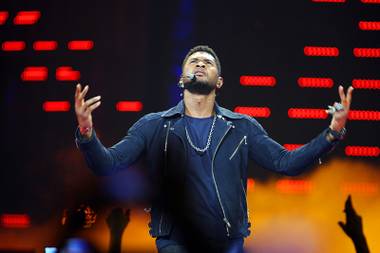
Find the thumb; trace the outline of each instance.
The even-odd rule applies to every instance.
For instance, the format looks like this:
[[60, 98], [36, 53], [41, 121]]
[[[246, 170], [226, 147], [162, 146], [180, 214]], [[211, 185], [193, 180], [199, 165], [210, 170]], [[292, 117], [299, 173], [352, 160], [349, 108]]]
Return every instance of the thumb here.
[[345, 233], [347, 233], [346, 228], [346, 224], [345, 224], [341, 221], [339, 221], [338, 224], [342, 229]]

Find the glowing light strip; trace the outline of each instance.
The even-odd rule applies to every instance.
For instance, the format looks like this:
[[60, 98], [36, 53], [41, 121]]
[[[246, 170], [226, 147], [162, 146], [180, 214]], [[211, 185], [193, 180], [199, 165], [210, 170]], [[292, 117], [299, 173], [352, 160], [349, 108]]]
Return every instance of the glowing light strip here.
[[380, 80], [372, 79], [353, 79], [352, 82], [352, 86], [357, 89], [380, 89]]
[[74, 41], [70, 41], [68, 44], [68, 49], [71, 50], [78, 51], [78, 50], [82, 51], [85, 50], [89, 50], [93, 49], [94, 43], [92, 40], [76, 40]]
[[3, 214], [0, 216], [0, 220], [2, 227], [7, 228], [28, 228], [30, 225], [30, 218], [28, 215], [24, 214]]
[[19, 11], [13, 20], [13, 23], [16, 25], [32, 25], [36, 23], [40, 18], [41, 14], [40, 11]]
[[349, 146], [345, 147], [345, 154], [348, 156], [355, 156], [372, 157], [376, 157], [380, 156], [380, 148], [376, 146]]
[[241, 76], [240, 79], [240, 84], [244, 86], [267, 86], [272, 87], [276, 85], [276, 78], [273, 76]]
[[35, 41], [33, 44], [33, 49], [37, 51], [52, 51], [57, 49], [57, 45], [58, 45], [56, 41]]
[[5, 51], [21, 51], [25, 49], [26, 45], [24, 41], [4, 41], [2, 44], [2, 50]]
[[378, 183], [370, 182], [347, 182], [342, 184], [341, 189], [345, 194], [349, 194], [356, 193], [367, 195], [374, 195], [378, 193], [379, 191], [379, 185]]
[[72, 67], [68, 66], [61, 66], [56, 69], [56, 79], [59, 81], [75, 81], [79, 80], [81, 75], [79, 71], [73, 70]]
[[23, 81], [46, 81], [48, 77], [48, 68], [44, 66], [28, 66], [27, 68], [26, 66], [21, 75], [22, 82]]
[[355, 57], [362, 58], [380, 58], [380, 48], [354, 48], [353, 53]]
[[378, 21], [360, 21], [358, 24], [359, 29], [363, 30], [367, 30], [376, 31], [380, 30], [380, 22]]
[[380, 4], [380, 0], [361, 0], [362, 3], [369, 4]]
[[333, 79], [329, 78], [321, 78], [303, 77], [299, 77], [297, 81], [299, 86], [303, 88], [332, 88], [334, 84], [334, 83]]
[[348, 119], [353, 120], [362, 120], [375, 121], [379, 121], [380, 119], [380, 111], [362, 110], [350, 110], [349, 112]]
[[325, 110], [325, 109], [305, 108], [290, 108], [288, 111], [288, 116], [289, 118], [300, 119], [326, 119], [328, 115]]
[[308, 193], [312, 191], [313, 187], [313, 183], [309, 180], [292, 180], [285, 179], [281, 180], [278, 180], [276, 184], [276, 187], [278, 191], [285, 193]]
[[304, 145], [305, 144], [286, 144], [282, 145], [285, 146], [283, 147], [289, 151], [295, 150], [296, 149]]
[[234, 110], [235, 112], [245, 114], [254, 117], [258, 117], [267, 118], [270, 116], [271, 112], [269, 108], [267, 107], [250, 107], [236, 106]]
[[70, 110], [70, 103], [67, 101], [45, 101], [42, 106], [44, 111], [47, 112], [66, 112]]
[[142, 111], [143, 107], [143, 106], [142, 102], [138, 101], [118, 101], [116, 105], [116, 110], [122, 112], [137, 112]]
[[6, 24], [5, 23], [8, 18], [9, 14], [7, 11], [0, 11], [0, 25]]
[[339, 56], [339, 49], [336, 47], [323, 47], [309, 46], [305, 46], [304, 49], [304, 54], [307, 56], [326, 57], [335, 57]]

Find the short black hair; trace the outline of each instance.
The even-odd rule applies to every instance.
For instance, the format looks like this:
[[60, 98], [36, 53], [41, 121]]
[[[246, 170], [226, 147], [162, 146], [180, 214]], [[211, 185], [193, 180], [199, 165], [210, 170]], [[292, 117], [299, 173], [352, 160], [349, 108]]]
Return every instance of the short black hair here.
[[182, 64], [182, 68], [183, 68], [186, 62], [191, 55], [197, 52], [204, 52], [208, 53], [214, 57], [218, 70], [218, 74], [221, 75], [221, 65], [218, 57], [213, 49], [206, 45], [197, 45], [189, 50], [189, 51], [185, 57]]

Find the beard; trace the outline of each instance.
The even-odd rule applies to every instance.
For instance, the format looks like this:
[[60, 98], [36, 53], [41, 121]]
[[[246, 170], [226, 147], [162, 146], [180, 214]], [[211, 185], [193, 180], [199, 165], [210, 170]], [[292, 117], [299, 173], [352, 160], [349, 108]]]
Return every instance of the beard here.
[[196, 80], [185, 83], [184, 84], [184, 89], [187, 89], [190, 93], [202, 95], [209, 95], [212, 91], [216, 89], [216, 85], [214, 85], [210, 83], [207, 81], [201, 81], [196, 79]]

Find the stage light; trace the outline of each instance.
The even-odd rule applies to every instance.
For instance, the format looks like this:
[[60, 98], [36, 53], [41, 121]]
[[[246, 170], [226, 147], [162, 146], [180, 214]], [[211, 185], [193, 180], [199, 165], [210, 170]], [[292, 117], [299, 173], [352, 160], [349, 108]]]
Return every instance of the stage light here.
[[30, 225], [30, 217], [26, 214], [3, 214], [0, 219], [2, 227], [7, 228], [28, 228]]
[[37, 51], [52, 51], [57, 49], [57, 42], [55, 41], [35, 41], [33, 44], [33, 49]]
[[137, 112], [142, 111], [143, 108], [143, 104], [139, 101], [120, 101], [116, 103], [116, 110], [122, 112]]
[[68, 48], [69, 50], [80, 51], [89, 50], [93, 49], [94, 43], [92, 40], [77, 40], [73, 41], [70, 41], [68, 44]]
[[252, 178], [247, 178], [247, 190], [249, 191], [253, 190], [255, 183], [254, 179]]
[[299, 77], [297, 83], [298, 81], [298, 85], [303, 88], [329, 88], [333, 87], [334, 83], [333, 79], [329, 78], [321, 78], [303, 77]]
[[68, 66], [61, 66], [56, 69], [56, 79], [59, 81], [76, 81], [80, 79], [80, 72], [72, 69], [72, 67]]
[[345, 154], [348, 156], [353, 156], [372, 157], [376, 157], [380, 156], [380, 148], [375, 146], [349, 146], [345, 147]]
[[380, 0], [361, 0], [362, 3], [369, 4], [380, 4]]
[[2, 44], [2, 50], [5, 51], [21, 51], [25, 49], [26, 45], [24, 41], [4, 41]]
[[309, 46], [305, 46], [304, 49], [304, 54], [307, 56], [326, 57], [335, 57], [339, 56], [339, 49], [335, 47], [323, 47]]
[[282, 145], [285, 146], [283, 147], [289, 151], [295, 150], [296, 149], [304, 145], [302, 144], [286, 144]]
[[48, 68], [44, 66], [28, 66], [30, 67], [25, 67], [25, 68], [22, 73], [21, 76], [22, 81], [46, 81], [48, 77]]
[[32, 25], [36, 23], [39, 19], [41, 15], [40, 11], [21, 11], [19, 12], [18, 12], [13, 21], [15, 25]]
[[42, 106], [44, 111], [47, 112], [66, 112], [70, 110], [70, 103], [67, 101], [45, 101]]
[[344, 3], [347, 1], [345, 0], [312, 0], [312, 2], [320, 2], [335, 3]]
[[376, 21], [360, 21], [358, 25], [359, 29], [364, 30], [380, 30], [380, 22]]
[[313, 185], [311, 181], [309, 180], [293, 180], [283, 179], [277, 181], [276, 186], [277, 190], [283, 193], [309, 193], [313, 189]]
[[353, 87], [357, 89], [380, 89], [380, 80], [372, 79], [353, 79], [352, 84]]
[[325, 109], [304, 108], [290, 108], [288, 111], [288, 116], [289, 118], [302, 119], [326, 119], [328, 115], [325, 110]]
[[342, 184], [341, 189], [341, 190], [345, 195], [350, 194], [357, 193], [355, 194], [373, 195], [377, 194], [379, 191], [379, 185], [378, 183], [366, 182], [346, 182]]
[[241, 76], [240, 79], [240, 84], [244, 86], [268, 86], [272, 87], [276, 85], [276, 78], [273, 76]]
[[380, 111], [364, 110], [350, 110], [348, 115], [348, 119], [353, 120], [362, 120], [375, 121], [379, 121], [380, 119]]
[[380, 48], [354, 48], [353, 53], [355, 57], [362, 58], [379, 58], [380, 56]]
[[250, 107], [236, 106], [234, 110], [235, 112], [245, 114], [254, 117], [258, 117], [267, 118], [270, 116], [271, 112], [269, 108], [267, 107]]
[[0, 25], [6, 24], [5, 23], [9, 15], [7, 11], [0, 11]]

